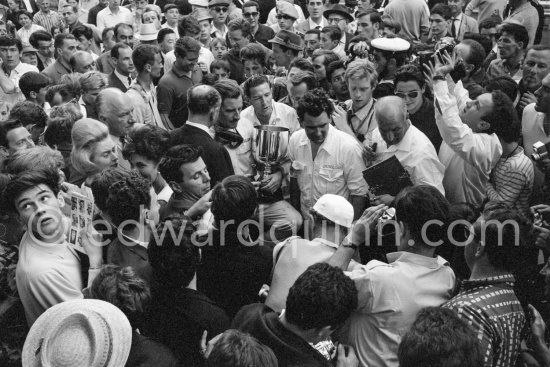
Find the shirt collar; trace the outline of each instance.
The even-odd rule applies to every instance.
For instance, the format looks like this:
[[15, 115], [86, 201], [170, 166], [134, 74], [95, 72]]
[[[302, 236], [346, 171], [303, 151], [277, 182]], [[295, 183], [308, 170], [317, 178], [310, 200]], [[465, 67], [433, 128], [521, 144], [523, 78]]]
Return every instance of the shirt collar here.
[[131, 86], [130, 85], [128, 82], [128, 76], [125, 76], [118, 72], [115, 67], [114, 72], [115, 74], [123, 84], [127, 87]]
[[[371, 100], [364, 106], [353, 114], [355, 116], [361, 120], [363, 120], [368, 114], [372, 106], [374, 100], [372, 97]], [[352, 108], [353, 104], [354, 103], [350, 100], [351, 101], [349, 107]]]
[[482, 286], [495, 285], [500, 284], [507, 283], [512, 286], [515, 282], [515, 277], [511, 274], [505, 274], [496, 276], [479, 279], [467, 280], [462, 281], [462, 287], [469, 288], [478, 286]]
[[321, 19], [321, 21], [318, 25], [317, 23], [313, 21], [311, 17], [308, 18], [309, 22], [310, 29], [316, 29], [316, 27], [320, 26], [321, 28], [326, 27], [325, 20], [323, 16]]
[[312, 240], [312, 242], [316, 242], [329, 247], [336, 249], [339, 247], [338, 245], [332, 242], [322, 238], [316, 238]]
[[407, 251], [401, 251], [397, 252], [389, 253], [386, 256], [390, 264], [398, 261], [403, 262], [412, 263], [418, 265], [427, 267], [433, 269], [437, 268], [443, 265], [448, 265], [448, 262], [444, 259], [438, 256], [434, 258], [429, 257], [412, 253]]
[[[331, 153], [332, 149], [334, 149], [336, 144], [333, 142], [334, 138], [335, 130], [336, 128], [331, 125], [329, 125], [329, 129], [327, 133], [327, 135], [324, 141], [319, 148], [319, 150], [323, 150], [327, 152], [329, 154]], [[311, 143], [309, 139], [305, 133], [301, 136], [300, 142], [299, 140], [298, 145], [302, 146], [306, 145], [310, 147]]]
[[205, 125], [193, 122], [192, 122], [188, 120], [186, 123], [187, 125], [195, 127], [200, 129], [204, 131], [210, 136], [213, 138], [214, 138], [211, 131], [210, 131], [209, 127], [205, 126]]
[[461, 12], [458, 16], [454, 17], [455, 21], [461, 21], [462, 19], [463, 13]]

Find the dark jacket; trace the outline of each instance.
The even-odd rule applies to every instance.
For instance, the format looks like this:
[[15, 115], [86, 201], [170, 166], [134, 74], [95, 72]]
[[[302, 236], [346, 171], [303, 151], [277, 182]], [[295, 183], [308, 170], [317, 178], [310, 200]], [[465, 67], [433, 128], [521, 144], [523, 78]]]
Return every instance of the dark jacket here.
[[167, 347], [144, 336], [133, 330], [131, 347], [129, 355], [125, 365], [127, 367], [178, 367], [178, 362], [172, 352]]
[[153, 305], [145, 328], [146, 334], [167, 346], [179, 360], [181, 366], [191, 367], [203, 365], [204, 360], [200, 353], [200, 343], [203, 332], [207, 330], [209, 340], [229, 328], [230, 320], [225, 312], [206, 296], [198, 291], [186, 288], [175, 291], [165, 291], [156, 286], [156, 293], [153, 291]]
[[172, 131], [171, 134], [170, 145], [173, 146], [183, 144], [188, 144], [202, 147], [203, 152], [202, 157], [207, 167], [211, 180], [212, 187], [226, 177], [233, 175], [234, 171], [229, 153], [222, 145], [214, 140], [207, 132], [196, 127], [185, 124], [183, 126]]
[[234, 316], [242, 306], [258, 301], [258, 294], [263, 284], [269, 284], [272, 266], [272, 249], [264, 245], [241, 244], [237, 236], [228, 230], [225, 234], [225, 241], [221, 244], [219, 231], [214, 231], [212, 235], [212, 246], [202, 246], [202, 263], [197, 273], [198, 289], [226, 310], [230, 317]]
[[113, 70], [108, 76], [108, 86], [111, 87], [119, 89], [124, 93], [126, 93], [127, 89], [128, 89], [122, 82], [115, 74]]
[[235, 328], [250, 334], [259, 340], [259, 341], [272, 349], [278, 360], [278, 367], [328, 367], [332, 365], [324, 358], [324, 356], [311, 346], [308, 342], [286, 328], [279, 320], [279, 315], [267, 306], [263, 304], [252, 304], [242, 308], [234, 318], [231, 328]]

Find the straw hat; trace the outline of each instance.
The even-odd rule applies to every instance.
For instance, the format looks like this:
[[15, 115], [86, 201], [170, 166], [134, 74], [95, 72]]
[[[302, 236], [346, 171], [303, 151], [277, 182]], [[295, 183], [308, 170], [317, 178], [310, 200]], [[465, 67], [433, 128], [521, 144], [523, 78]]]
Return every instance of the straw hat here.
[[135, 36], [141, 41], [150, 41], [155, 40], [157, 39], [158, 31], [155, 24], [153, 23], [144, 24], [142, 23], [140, 27], [140, 29], [139, 34]]
[[22, 357], [23, 367], [119, 367], [124, 366], [129, 355], [132, 338], [132, 329], [127, 318], [118, 308], [111, 304], [103, 301], [90, 299], [80, 299], [60, 303], [50, 308], [40, 316], [32, 326], [28, 334], [23, 348]]

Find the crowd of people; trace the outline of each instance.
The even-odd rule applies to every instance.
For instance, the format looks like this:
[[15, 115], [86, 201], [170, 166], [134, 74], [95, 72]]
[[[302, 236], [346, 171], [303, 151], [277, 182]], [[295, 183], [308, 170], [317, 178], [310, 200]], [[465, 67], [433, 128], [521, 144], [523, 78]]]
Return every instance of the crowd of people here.
[[544, 10], [537, 0], [8, 0], [0, 9], [0, 366], [196, 366], [481, 367], [550, 366], [550, 340], [545, 321], [550, 319], [550, 46], [543, 41]]

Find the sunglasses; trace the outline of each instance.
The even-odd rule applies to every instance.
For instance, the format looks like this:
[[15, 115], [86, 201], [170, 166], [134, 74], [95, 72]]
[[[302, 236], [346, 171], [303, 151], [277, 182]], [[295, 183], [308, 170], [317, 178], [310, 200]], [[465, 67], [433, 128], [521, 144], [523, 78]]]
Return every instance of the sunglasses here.
[[296, 19], [288, 15], [284, 14], [280, 14], [276, 16], [277, 19], [294, 20]]
[[420, 92], [418, 91], [413, 91], [405, 93], [396, 91], [395, 94], [397, 96], [403, 99], [407, 98], [408, 97], [410, 99], [414, 99], [418, 97]]
[[252, 12], [250, 13], [243, 13], [243, 15], [245, 18], [256, 17], [259, 15], [259, 12]]
[[213, 10], [219, 13], [226, 13], [228, 11], [228, 7], [214, 7]]

